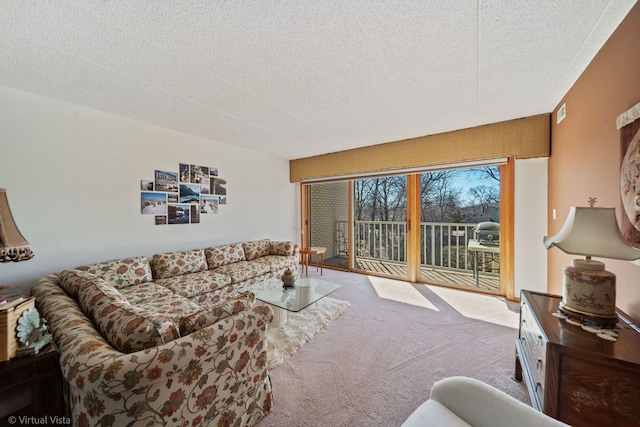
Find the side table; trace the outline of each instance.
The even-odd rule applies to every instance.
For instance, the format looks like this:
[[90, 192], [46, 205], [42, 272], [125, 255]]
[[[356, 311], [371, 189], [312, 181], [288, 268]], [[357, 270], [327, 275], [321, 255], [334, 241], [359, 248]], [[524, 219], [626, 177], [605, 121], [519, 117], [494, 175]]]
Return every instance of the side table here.
[[316, 272], [319, 266], [322, 276], [323, 262], [323, 256], [326, 252], [326, 248], [322, 247], [310, 247], [308, 248], [303, 248], [299, 251], [302, 257], [302, 267], [305, 272], [306, 276], [308, 276], [309, 259], [311, 255], [315, 255]]
[[11, 416], [56, 417], [63, 423], [67, 414], [65, 407], [63, 395], [63, 382], [59, 364], [60, 353], [52, 343], [35, 355], [19, 357], [0, 363], [0, 425], [16, 425], [10, 418]]

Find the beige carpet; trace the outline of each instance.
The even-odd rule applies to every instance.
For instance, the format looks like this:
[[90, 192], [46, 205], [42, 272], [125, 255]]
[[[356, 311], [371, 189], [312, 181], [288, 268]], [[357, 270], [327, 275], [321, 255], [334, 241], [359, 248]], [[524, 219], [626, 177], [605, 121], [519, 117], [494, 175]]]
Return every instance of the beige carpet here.
[[[472, 377], [487, 383], [524, 402], [530, 402], [525, 385], [511, 379], [514, 372], [515, 341], [518, 337], [519, 305], [497, 297], [416, 284], [325, 269], [322, 279], [343, 285], [330, 296], [351, 303], [350, 308], [338, 319], [317, 333], [293, 355], [269, 372], [273, 388], [273, 410], [255, 427], [381, 427], [400, 426], [413, 411], [428, 398], [432, 383], [443, 378], [458, 375]], [[309, 276], [321, 278], [314, 270]]]
[[347, 311], [351, 305], [348, 302], [328, 297], [326, 297], [297, 313], [287, 312], [287, 321], [279, 326], [270, 326], [267, 333], [268, 355], [268, 366], [271, 370], [287, 359], [295, 353], [319, 331], [324, 328]]

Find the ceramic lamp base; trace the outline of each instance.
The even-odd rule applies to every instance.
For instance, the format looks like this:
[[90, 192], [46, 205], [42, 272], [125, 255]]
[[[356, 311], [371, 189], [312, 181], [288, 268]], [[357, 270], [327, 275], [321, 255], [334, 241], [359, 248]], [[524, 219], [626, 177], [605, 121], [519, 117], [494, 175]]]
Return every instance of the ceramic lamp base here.
[[592, 322], [603, 328], [613, 328], [617, 322], [618, 318], [615, 310], [616, 280], [614, 274], [604, 269], [604, 263], [598, 261], [577, 259], [572, 261], [572, 266], [564, 268], [563, 297], [559, 310], [573, 320], [581, 322], [587, 321]]

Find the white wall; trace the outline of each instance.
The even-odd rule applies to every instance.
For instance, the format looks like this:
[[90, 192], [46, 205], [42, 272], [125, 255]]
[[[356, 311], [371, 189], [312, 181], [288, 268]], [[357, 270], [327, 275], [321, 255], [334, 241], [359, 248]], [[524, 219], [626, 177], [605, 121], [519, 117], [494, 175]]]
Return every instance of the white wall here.
[[[26, 262], [0, 264], [0, 283], [28, 289], [39, 276], [86, 263], [136, 255], [150, 256], [158, 252], [186, 249], [261, 238], [299, 240], [295, 218], [297, 209], [295, 184], [289, 183], [289, 166], [287, 160], [236, 147], [0, 86], [0, 187], [6, 188], [12, 211], [21, 232], [31, 244], [36, 257]], [[153, 215], [140, 214], [140, 180], [154, 178], [155, 169], [177, 171], [180, 162], [218, 167], [220, 176], [227, 179], [228, 205], [220, 207], [218, 214], [201, 215], [201, 224], [155, 226]]]
[[516, 160], [515, 166], [514, 257], [514, 267], [515, 285], [514, 296], [519, 297], [522, 289], [547, 292], [547, 257], [546, 250], [542, 242], [547, 232], [547, 175], [548, 158], [543, 158]]

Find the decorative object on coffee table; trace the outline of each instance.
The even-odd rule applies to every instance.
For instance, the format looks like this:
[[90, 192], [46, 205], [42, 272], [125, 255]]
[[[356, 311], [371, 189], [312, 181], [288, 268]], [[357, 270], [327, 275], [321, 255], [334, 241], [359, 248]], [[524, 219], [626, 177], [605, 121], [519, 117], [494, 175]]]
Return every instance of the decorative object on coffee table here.
[[594, 208], [595, 198], [589, 198], [590, 207], [571, 207], [568, 217], [563, 227], [555, 237], [545, 237], [543, 241], [547, 249], [555, 246], [567, 253], [575, 255], [585, 255], [586, 259], [573, 259], [572, 266], [564, 268], [563, 289], [563, 297], [560, 306], [560, 311], [572, 320], [580, 322], [589, 321], [605, 328], [612, 328], [619, 321], [615, 308], [616, 280], [614, 274], [605, 270], [604, 262], [592, 260], [591, 256], [632, 261], [640, 258], [640, 250], [627, 245], [618, 226], [614, 208]]
[[283, 288], [286, 288], [293, 287], [295, 283], [295, 277], [292, 272], [288, 267], [282, 276], [281, 279], [283, 283]]

